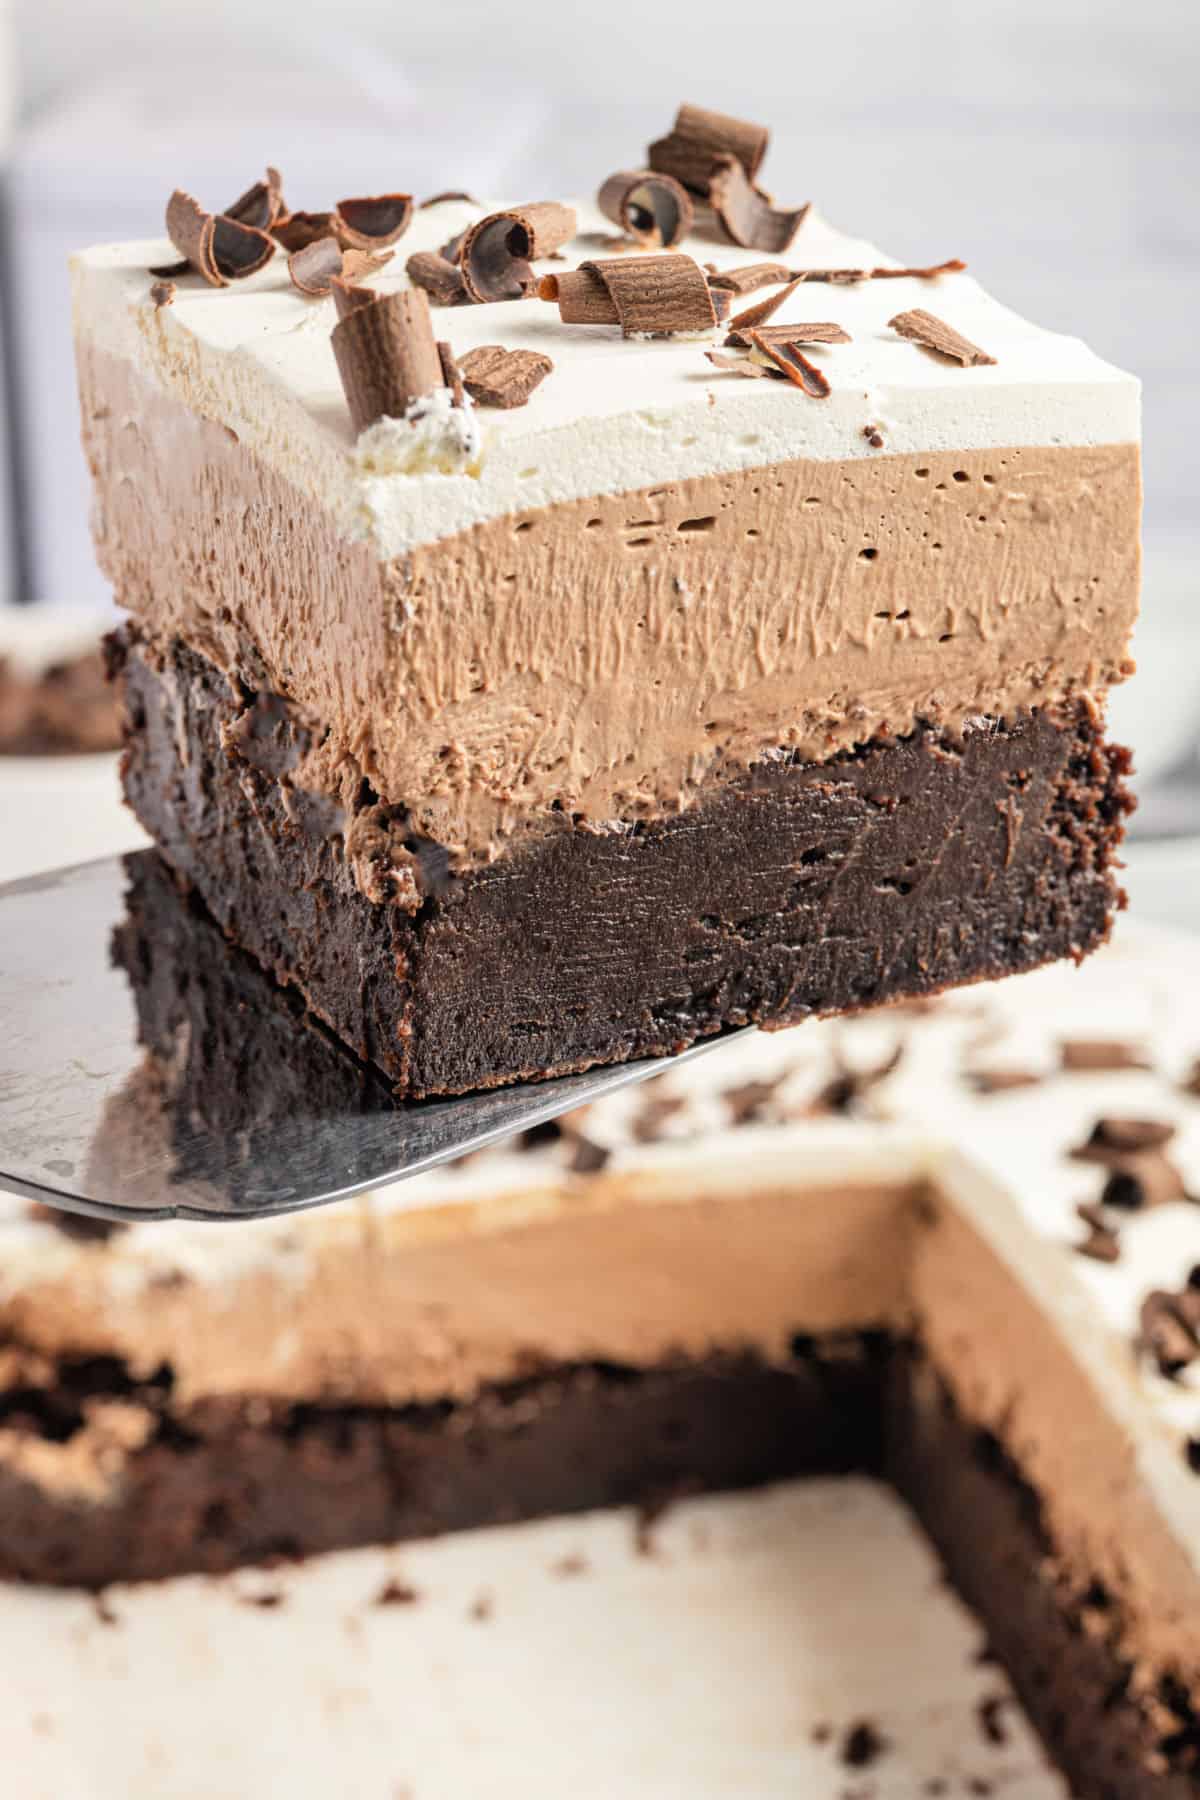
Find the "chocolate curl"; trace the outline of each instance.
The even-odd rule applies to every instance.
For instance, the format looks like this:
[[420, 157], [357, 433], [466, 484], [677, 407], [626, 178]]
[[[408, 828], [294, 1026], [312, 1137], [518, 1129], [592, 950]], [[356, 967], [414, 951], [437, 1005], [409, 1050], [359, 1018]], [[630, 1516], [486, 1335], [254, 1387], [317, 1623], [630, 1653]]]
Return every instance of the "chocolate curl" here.
[[350, 313], [362, 307], [374, 305], [381, 297], [375, 290], [354, 283], [344, 276], [335, 277], [330, 284], [339, 320], [346, 318]]
[[683, 186], [671, 176], [650, 171], [621, 171], [610, 176], [599, 189], [597, 204], [601, 213], [631, 237], [646, 245], [670, 249], [683, 240], [691, 229], [694, 213], [692, 201]]
[[272, 234], [288, 253], [294, 253], [321, 239], [332, 237], [336, 239], [334, 215], [330, 212], [312, 212], [298, 211], [278, 218], [272, 227]]
[[841, 326], [833, 322], [801, 322], [745, 328], [735, 318], [725, 342], [727, 347], [750, 348], [754, 336], [769, 344], [784, 344], [788, 343], [813, 344], [846, 343], [852, 340]]
[[575, 210], [555, 202], [532, 203], [488, 216], [471, 227], [463, 239], [459, 258], [467, 291], [472, 299], [481, 303], [523, 298], [536, 284], [531, 262], [555, 252], [576, 233], [577, 223]]
[[449, 343], [444, 341], [438, 341], [436, 346], [442, 375], [442, 385], [450, 390], [452, 397], [452, 406], [461, 409], [464, 405], [464, 382], [462, 373]]
[[413, 215], [413, 203], [411, 194], [389, 194], [338, 200], [333, 220], [334, 232], [343, 246], [366, 250], [381, 248], [396, 242], [407, 230]]
[[1075, 1160], [1098, 1163], [1105, 1166], [1118, 1167], [1133, 1153], [1163, 1148], [1176, 1134], [1176, 1127], [1171, 1121], [1121, 1116], [1102, 1116], [1095, 1121], [1089, 1138], [1070, 1153]]
[[225, 216], [237, 222], [271, 234], [277, 221], [286, 215], [286, 206], [282, 193], [282, 179], [278, 170], [268, 165], [265, 179], [255, 183], [230, 206], [225, 209]]
[[275, 252], [275, 244], [264, 232], [226, 217], [205, 212], [191, 195], [177, 188], [169, 200], [166, 213], [166, 228], [172, 243], [190, 266], [212, 285], [223, 286], [232, 280], [243, 278], [263, 266]]
[[714, 170], [709, 189], [709, 202], [727, 236], [738, 246], [779, 254], [787, 250], [810, 209], [808, 204], [793, 210], [777, 210], [765, 195], [754, 187], [743, 166], [736, 158], [729, 156], [721, 159]]
[[331, 293], [333, 280], [343, 274], [343, 253], [335, 238], [329, 237], [315, 240], [288, 257], [288, 272], [293, 285], [302, 293], [309, 297], [325, 297]]
[[747, 331], [765, 325], [778, 309], [792, 294], [801, 283], [803, 277], [798, 276], [772, 296], [751, 306], [734, 316], [730, 322], [731, 331]]
[[760, 332], [750, 332], [751, 352], [757, 352], [811, 398], [826, 398], [830, 392], [830, 385], [824, 373], [807, 359], [793, 340], [777, 341], [765, 338]]
[[749, 182], [753, 182], [765, 155], [769, 141], [769, 133], [766, 128], [722, 114], [686, 104], [679, 108], [672, 131], [665, 137], [651, 144], [647, 157], [651, 170], [671, 176], [694, 193], [707, 199], [712, 178], [723, 158], [731, 157], [741, 165]]
[[357, 297], [370, 290], [355, 290], [342, 283], [350, 308], [333, 328], [332, 343], [356, 434], [361, 433], [383, 416], [402, 418], [413, 401], [443, 386], [443, 363], [434, 337], [427, 299], [422, 291], [413, 289], [363, 301]]
[[1102, 1205], [1137, 1211], [1187, 1198], [1187, 1192], [1181, 1172], [1175, 1163], [1159, 1150], [1146, 1150], [1128, 1154], [1110, 1173], [1101, 1195]]
[[922, 309], [913, 309], [896, 315], [888, 323], [902, 337], [938, 354], [957, 361], [964, 366], [995, 365], [996, 358], [972, 343], [943, 321]]
[[574, 272], [542, 278], [538, 291], [543, 299], [558, 302], [562, 322], [584, 324], [620, 324], [624, 336], [701, 332], [712, 329], [717, 321], [713, 300], [703, 271], [692, 258], [678, 252], [667, 255], [622, 257], [587, 262]]
[[461, 363], [461, 375], [467, 391], [479, 404], [508, 409], [526, 404], [533, 391], [554, 368], [551, 359], [541, 354], [524, 350], [508, 350], [500, 346], [481, 346], [469, 352]]
[[434, 303], [441, 305], [457, 305], [468, 299], [461, 269], [445, 256], [436, 252], [416, 252], [406, 262], [406, 271], [413, 284], [423, 289]]

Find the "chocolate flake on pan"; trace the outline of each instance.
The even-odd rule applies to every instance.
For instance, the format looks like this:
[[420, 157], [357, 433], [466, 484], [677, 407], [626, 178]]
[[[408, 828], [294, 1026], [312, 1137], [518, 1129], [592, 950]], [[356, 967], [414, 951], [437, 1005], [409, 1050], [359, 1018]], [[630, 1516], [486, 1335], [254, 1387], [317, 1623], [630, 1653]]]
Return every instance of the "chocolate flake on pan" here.
[[896, 315], [888, 323], [901, 336], [939, 355], [956, 361], [963, 366], [995, 365], [996, 358], [967, 339], [942, 320], [922, 309], [913, 309]]
[[718, 163], [710, 183], [709, 202], [727, 236], [737, 245], [778, 254], [788, 249], [810, 209], [808, 204], [792, 210], [775, 208], [767, 196], [753, 185], [741, 163], [734, 157], [726, 156]]
[[407, 231], [412, 219], [413, 203], [411, 194], [394, 193], [380, 196], [356, 197], [338, 200], [334, 215], [334, 231], [344, 247], [373, 250], [395, 243]]
[[752, 361], [746, 357], [735, 357], [716, 350], [706, 350], [705, 354], [710, 363], [723, 371], [752, 379], [769, 378], [770, 371], [761, 364]]
[[735, 319], [725, 343], [728, 348], [751, 348], [753, 338], [761, 338], [766, 343], [837, 344], [851, 341], [849, 334], [837, 323], [824, 321], [771, 324], [748, 328], [740, 327]]
[[469, 299], [461, 270], [456, 264], [437, 252], [416, 252], [406, 262], [406, 271], [413, 284], [423, 289], [435, 304], [447, 306], [460, 304]]
[[709, 283], [713, 289], [726, 290], [740, 297], [765, 287], [805, 278], [803, 272], [792, 270], [784, 263], [764, 261], [728, 270], [720, 270], [710, 264]]
[[751, 349], [767, 359], [790, 381], [812, 398], [826, 398], [830, 392], [830, 384], [825, 374], [804, 356], [795, 340], [781, 340], [756, 332], [750, 332]]
[[525, 350], [510, 350], [494, 345], [475, 348], [462, 359], [461, 374], [468, 393], [481, 405], [509, 409], [525, 405], [533, 391], [554, 368], [551, 359], [541, 354]]
[[672, 176], [657, 171], [620, 171], [608, 177], [599, 190], [596, 204], [603, 215], [643, 246], [670, 249], [683, 240], [691, 229], [694, 215], [693, 203], [685, 188]]
[[655, 256], [633, 256], [585, 262], [575, 271], [543, 277], [538, 289], [541, 298], [558, 303], [563, 323], [588, 324], [620, 324], [624, 336], [698, 334], [712, 329], [716, 322], [714, 303], [704, 272], [690, 256], [678, 252]]
[[426, 210], [446, 203], [457, 202], [472, 205], [480, 204], [472, 195], [464, 191], [447, 190], [439, 192], [418, 203], [418, 210]]
[[802, 277], [795, 277], [788, 284], [773, 295], [745, 309], [733, 317], [730, 322], [731, 330], [747, 331], [765, 324], [801, 283]]
[[343, 282], [334, 288], [336, 296], [344, 289], [351, 298], [351, 307], [333, 328], [332, 342], [354, 429], [359, 434], [382, 417], [403, 418], [413, 402], [444, 386], [443, 363], [434, 337], [427, 298], [420, 289], [403, 290], [382, 297], [371, 295], [369, 303], [355, 303], [355, 296], [367, 290], [354, 290]]
[[264, 265], [275, 252], [275, 243], [264, 232], [223, 216], [205, 212], [191, 195], [177, 189], [169, 199], [166, 215], [167, 232], [174, 246], [194, 269], [211, 285], [224, 286], [230, 281], [245, 277]]
[[723, 158], [732, 158], [741, 165], [749, 182], [753, 182], [767, 150], [770, 135], [766, 128], [726, 115], [686, 104], [680, 106], [671, 133], [650, 145], [648, 159], [650, 169], [657, 173], [669, 175], [693, 192], [707, 199], [712, 178]]
[[230, 206], [225, 209], [225, 217], [273, 235], [275, 224], [286, 215], [287, 209], [282, 193], [282, 177], [277, 169], [268, 165], [264, 180], [257, 181]]
[[154, 303], [157, 310], [165, 306], [173, 303], [177, 290], [175, 283], [171, 280], [156, 280], [150, 288], [150, 297]]
[[288, 257], [288, 272], [293, 285], [306, 296], [323, 298], [331, 294], [333, 280], [343, 275], [343, 252], [336, 239], [330, 236], [313, 241]]
[[477, 302], [506, 301], [525, 297], [537, 284], [531, 263], [552, 253], [575, 235], [577, 224], [575, 210], [556, 202], [538, 202], [488, 215], [470, 228], [463, 239], [459, 258], [469, 296]]

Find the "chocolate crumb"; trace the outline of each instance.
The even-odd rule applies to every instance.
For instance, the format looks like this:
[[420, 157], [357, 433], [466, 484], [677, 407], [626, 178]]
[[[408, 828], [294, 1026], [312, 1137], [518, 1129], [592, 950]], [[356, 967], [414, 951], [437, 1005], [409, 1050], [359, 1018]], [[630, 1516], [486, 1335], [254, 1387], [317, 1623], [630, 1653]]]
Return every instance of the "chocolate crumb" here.
[[990, 1695], [980, 1700], [977, 1710], [977, 1714], [982, 1734], [986, 1742], [1001, 1747], [1008, 1742], [1009, 1733], [1003, 1710], [1008, 1706], [1008, 1697], [1004, 1695]]
[[491, 1619], [494, 1613], [494, 1600], [490, 1593], [485, 1591], [477, 1595], [470, 1607], [468, 1617], [475, 1622], [486, 1622]]
[[995, 365], [996, 358], [967, 339], [942, 320], [922, 309], [912, 309], [895, 315], [888, 324], [901, 336], [938, 355], [957, 362], [963, 366]]
[[419, 1591], [404, 1581], [394, 1577], [388, 1579], [376, 1595], [372, 1604], [379, 1607], [412, 1606], [420, 1601]]
[[173, 303], [177, 290], [174, 280], [156, 280], [150, 288], [150, 296], [157, 310]]
[[888, 1742], [871, 1721], [863, 1719], [849, 1727], [841, 1744], [840, 1757], [844, 1766], [854, 1768], [864, 1768], [872, 1766], [883, 1754], [888, 1746]]
[[814, 1726], [810, 1734], [810, 1741], [817, 1745], [823, 1745], [829, 1743], [832, 1739], [834, 1734], [832, 1725], [826, 1721], [821, 1721]]
[[570, 1578], [586, 1573], [590, 1566], [586, 1557], [582, 1553], [576, 1552], [565, 1555], [557, 1560], [552, 1566], [552, 1573], [563, 1578]]
[[476, 347], [464, 357], [461, 366], [462, 377], [467, 390], [480, 405], [509, 409], [525, 405], [534, 391], [554, 368], [550, 357], [527, 350], [509, 350], [497, 345]]
[[1141, 1048], [1127, 1040], [1085, 1039], [1066, 1039], [1059, 1042], [1061, 1068], [1067, 1072], [1091, 1073], [1149, 1069], [1151, 1065]]
[[885, 440], [879, 427], [872, 424], [868, 424], [863, 427], [863, 435], [874, 449], [883, 449]]
[[91, 1595], [92, 1605], [95, 1618], [102, 1625], [106, 1627], [116, 1627], [121, 1623], [120, 1616], [112, 1606], [105, 1589], [99, 1589]]
[[262, 1592], [241, 1594], [239, 1598], [241, 1604], [263, 1610], [271, 1610], [279, 1608], [286, 1604], [286, 1595], [280, 1590], [267, 1590]]

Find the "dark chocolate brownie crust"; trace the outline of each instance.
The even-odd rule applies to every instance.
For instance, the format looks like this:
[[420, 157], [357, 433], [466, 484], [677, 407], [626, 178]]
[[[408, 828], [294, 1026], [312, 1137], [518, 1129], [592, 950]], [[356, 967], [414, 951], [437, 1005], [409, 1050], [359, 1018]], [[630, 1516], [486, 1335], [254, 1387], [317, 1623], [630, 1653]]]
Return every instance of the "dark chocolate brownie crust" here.
[[129, 801], [176, 871], [199, 892], [221, 927], [406, 1096], [460, 1091], [680, 1050], [699, 1037], [748, 1022], [788, 1024], [1011, 973], [1097, 947], [1121, 898], [1110, 871], [1127, 809], [1127, 754], [1104, 743], [1099, 719], [1086, 702], [971, 731], [958, 743], [927, 729], [813, 766], [781, 757], [729, 777], [706, 802], [678, 816], [603, 832], [570, 823], [487, 867], [446, 880], [438, 847], [405, 839], [402, 808], [382, 807], [365, 786], [361, 801], [414, 872], [413, 904], [368, 900], [346, 862], [346, 817], [296, 792], [287, 776], [309, 741], [282, 701], [235, 688], [214, 667], [177, 642], [163, 651], [125, 633], [112, 650], [129, 722], [123, 777]]
[[1185, 1800], [1200, 1782], [1200, 1724], [1183, 1681], [1163, 1680], [1149, 1692], [1120, 1651], [1119, 1608], [1095, 1583], [1082, 1593], [1065, 1578], [1033, 1491], [994, 1439], [965, 1420], [919, 1349], [867, 1332], [820, 1339], [798, 1337], [780, 1367], [737, 1352], [645, 1369], [598, 1364], [551, 1369], [460, 1402], [387, 1409], [284, 1405], [254, 1396], [172, 1405], [170, 1369], [138, 1384], [111, 1358], [63, 1363], [0, 1395], [0, 1424], [7, 1430], [67, 1442], [97, 1406], [114, 1400], [145, 1415], [147, 1430], [109, 1504], [74, 1503], [0, 1468], [0, 1577], [91, 1587], [188, 1571], [222, 1572], [241, 1564], [626, 1503], [650, 1513], [681, 1494], [814, 1474], [868, 1473], [892, 1480], [927, 1529], [1078, 1800]]

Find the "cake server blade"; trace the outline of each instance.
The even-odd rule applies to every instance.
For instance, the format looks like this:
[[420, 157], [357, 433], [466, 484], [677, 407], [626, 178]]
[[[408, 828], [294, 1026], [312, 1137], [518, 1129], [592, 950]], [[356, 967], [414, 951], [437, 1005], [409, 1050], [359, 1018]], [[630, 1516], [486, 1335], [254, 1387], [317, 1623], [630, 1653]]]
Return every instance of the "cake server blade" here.
[[[739, 1032], [708, 1039], [673, 1058], [647, 1060], [460, 1097], [399, 1105], [377, 1078], [333, 1042], [172, 887], [155, 852], [142, 851], [54, 871], [0, 886], [0, 1187], [51, 1207], [118, 1222], [176, 1219], [249, 1220], [317, 1206], [409, 1177], [528, 1129], [699, 1054]], [[127, 897], [149, 884], [168, 911], [140, 939]]]

